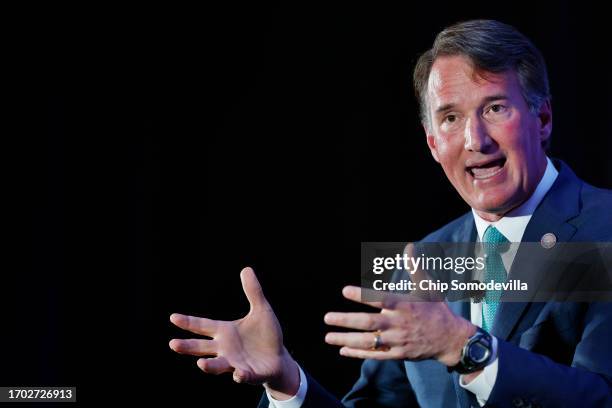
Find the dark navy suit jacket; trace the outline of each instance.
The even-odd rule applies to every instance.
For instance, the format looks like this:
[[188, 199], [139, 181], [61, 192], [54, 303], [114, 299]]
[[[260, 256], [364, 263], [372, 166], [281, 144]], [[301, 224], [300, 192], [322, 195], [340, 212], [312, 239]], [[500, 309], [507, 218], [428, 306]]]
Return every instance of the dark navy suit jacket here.
[[[612, 407], [612, 302], [501, 302], [491, 332], [498, 340], [498, 370], [497, 379], [486, 406], [499, 407]], [[416, 362], [399, 360], [378, 361], [365, 359], [361, 369], [361, 376], [351, 390], [341, 401], [330, 394], [307, 373], [308, 389], [303, 408], [350, 407], [478, 407], [475, 396], [459, 385], [459, 376], [455, 373], [449, 374], [445, 366], [434, 359]], [[545, 233], [554, 233], [559, 242], [612, 242], [612, 191], [598, 189], [580, 180], [564, 162], [555, 161], [559, 176], [534, 213], [524, 233], [523, 242], [538, 242]], [[477, 235], [471, 211], [426, 237], [424, 242], [476, 242]], [[520, 267], [534, 262], [521, 248], [516, 255], [510, 274], [511, 279], [520, 279], [526, 268]], [[448, 304], [456, 314], [470, 320], [470, 303], [463, 301], [452, 302]], [[259, 407], [267, 408], [268, 402], [264, 395]]]

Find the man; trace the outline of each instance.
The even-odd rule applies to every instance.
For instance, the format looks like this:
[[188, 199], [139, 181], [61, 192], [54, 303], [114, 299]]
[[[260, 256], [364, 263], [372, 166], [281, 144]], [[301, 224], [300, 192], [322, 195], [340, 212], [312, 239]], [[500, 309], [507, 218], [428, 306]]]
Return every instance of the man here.
[[[329, 313], [324, 317], [327, 324], [356, 330], [348, 333], [328, 333], [326, 342], [340, 347], [340, 355], [364, 359], [359, 380], [341, 402], [329, 394], [293, 360], [283, 345], [281, 328], [251, 268], [241, 271], [242, 284], [251, 307], [247, 316], [231, 323], [175, 314], [170, 317], [174, 325], [212, 339], [171, 340], [170, 347], [177, 352], [213, 358], [201, 358], [196, 362], [203, 371], [214, 374], [233, 372], [234, 381], [264, 385], [266, 392], [261, 407], [340, 407], [381, 406], [385, 407], [552, 406], [612, 406], [612, 303], [511, 302], [487, 301], [480, 303], [454, 302], [413, 302], [394, 295], [369, 304], [380, 309], [382, 313]], [[583, 183], [563, 162], [549, 160], [545, 153], [552, 130], [552, 114], [546, 69], [542, 56], [527, 38], [510, 26], [491, 20], [474, 20], [454, 25], [439, 33], [431, 50], [422, 55], [415, 67], [414, 84], [421, 106], [421, 117], [430, 151], [471, 211], [425, 238], [423, 242], [538, 242], [545, 237], [561, 242], [610, 242], [612, 237], [611, 218], [612, 194]], [[489, 268], [491, 279], [504, 280], [521, 274], [529, 260], [520, 250], [513, 259]], [[360, 288], [346, 286], [342, 295], [351, 300], [362, 303]]]

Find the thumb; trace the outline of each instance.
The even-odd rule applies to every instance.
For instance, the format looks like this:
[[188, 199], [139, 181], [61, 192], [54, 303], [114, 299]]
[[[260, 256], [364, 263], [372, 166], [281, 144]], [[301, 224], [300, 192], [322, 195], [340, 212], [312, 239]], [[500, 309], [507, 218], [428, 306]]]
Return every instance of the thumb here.
[[246, 267], [241, 271], [240, 276], [241, 280], [243, 289], [249, 302], [251, 309], [252, 309], [266, 305], [267, 301], [264, 295], [260, 284], [252, 268]]
[[[431, 278], [428, 273], [424, 270], [422, 266], [414, 266], [417, 268], [409, 272], [411, 275], [410, 280], [416, 284], [417, 289], [411, 292], [412, 293], [421, 299], [425, 299], [429, 301], [441, 301], [444, 295], [436, 291], [420, 290], [420, 282], [430, 280]], [[404, 254], [412, 258], [418, 258], [417, 250], [416, 246], [412, 243], [408, 243], [404, 250]]]
[[242, 383], [244, 382], [249, 383], [251, 376], [252, 378], [250, 370], [245, 370], [240, 368], [236, 368], [233, 374], [233, 380], [237, 383]]

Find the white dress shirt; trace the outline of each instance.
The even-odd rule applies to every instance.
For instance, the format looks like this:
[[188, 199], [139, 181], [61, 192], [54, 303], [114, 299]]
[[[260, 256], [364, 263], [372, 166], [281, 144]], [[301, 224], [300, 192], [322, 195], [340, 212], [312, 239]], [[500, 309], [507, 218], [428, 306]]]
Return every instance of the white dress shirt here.
[[307, 390], [307, 378], [304, 373], [301, 367], [298, 364], [300, 379], [300, 384], [296, 395], [291, 398], [287, 400], [282, 401], [274, 399], [266, 389], [266, 391], [269, 402], [269, 408], [300, 408], [304, 402]]
[[[554, 183], [558, 173], [551, 161], [547, 157], [547, 166], [544, 174], [534, 192], [528, 200], [496, 222], [491, 223], [483, 219], [472, 209], [479, 240], [482, 240], [485, 231], [489, 225], [495, 226], [510, 242], [517, 243], [521, 242], [525, 230], [535, 210]], [[460, 375], [460, 386], [475, 394], [480, 406], [484, 405], [488, 399], [496, 381], [498, 369], [498, 357], [493, 362], [484, 368], [482, 373], [466, 385]], [[304, 373], [299, 366], [300, 382], [298, 393], [289, 400], [281, 401], [276, 400], [267, 392], [267, 396], [270, 402], [269, 408], [300, 408], [305, 399], [308, 384]], [[470, 307], [471, 321], [474, 325], [482, 327], [482, 304], [472, 302]], [[506, 271], [510, 271], [516, 251], [508, 251], [501, 255]], [[493, 348], [497, 349], [497, 339], [493, 336]]]

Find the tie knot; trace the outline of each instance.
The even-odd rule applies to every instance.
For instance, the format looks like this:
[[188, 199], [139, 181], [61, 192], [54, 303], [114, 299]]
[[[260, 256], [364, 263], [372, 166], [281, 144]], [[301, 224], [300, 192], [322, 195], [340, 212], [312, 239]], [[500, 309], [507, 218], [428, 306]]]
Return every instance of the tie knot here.
[[493, 226], [489, 226], [485, 231], [483, 238], [484, 243], [495, 244], [500, 244], [504, 243], [509, 242], [505, 236], [498, 230]]

